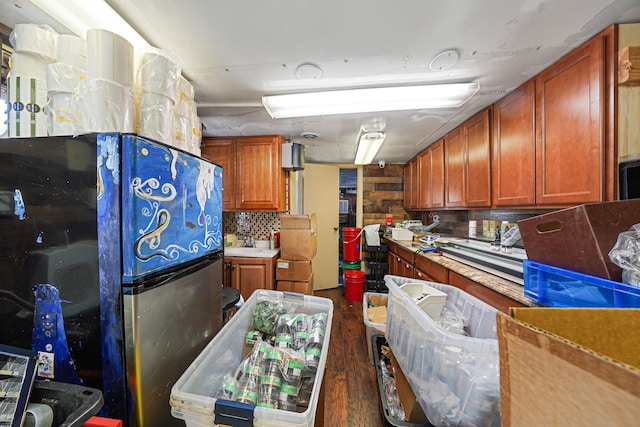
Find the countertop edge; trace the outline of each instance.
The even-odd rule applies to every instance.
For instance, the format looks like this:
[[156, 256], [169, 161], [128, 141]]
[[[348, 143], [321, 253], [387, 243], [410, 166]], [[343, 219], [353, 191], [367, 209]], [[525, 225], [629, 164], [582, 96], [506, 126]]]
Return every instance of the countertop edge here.
[[383, 239], [402, 247], [407, 250], [445, 267], [450, 270], [500, 294], [524, 305], [534, 307], [539, 305], [537, 302], [525, 296], [523, 286], [519, 284], [488, 273], [452, 259], [430, 252], [425, 253], [417, 250], [412, 241], [395, 240], [385, 236]]

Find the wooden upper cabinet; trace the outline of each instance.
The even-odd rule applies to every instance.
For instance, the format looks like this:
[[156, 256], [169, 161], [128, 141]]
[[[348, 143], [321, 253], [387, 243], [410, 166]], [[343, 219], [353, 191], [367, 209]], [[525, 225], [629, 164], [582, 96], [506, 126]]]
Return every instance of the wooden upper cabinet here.
[[445, 136], [444, 140], [445, 170], [446, 183], [445, 194], [445, 207], [465, 207], [465, 196], [464, 192], [465, 182], [465, 145], [461, 126], [453, 131]]
[[223, 210], [230, 211], [286, 211], [286, 177], [285, 172], [281, 167], [281, 146], [284, 140], [279, 136], [256, 136], [254, 137], [220, 138], [205, 138], [204, 155], [223, 167]]
[[440, 208], [444, 207], [444, 144], [443, 140], [439, 140], [421, 153], [418, 157], [418, 176], [419, 182], [418, 207], [421, 209], [434, 208]]
[[235, 157], [235, 149], [236, 145], [234, 139], [215, 139], [215, 143], [208, 143], [208, 138], [205, 138], [205, 144], [202, 150], [202, 156], [212, 161], [222, 167], [222, 180], [223, 186], [222, 197], [223, 211], [235, 210]]
[[502, 99], [494, 104], [493, 115], [492, 193], [494, 206], [530, 206], [535, 204], [535, 81], [531, 80]]
[[413, 158], [405, 165], [403, 170], [404, 186], [404, 206], [405, 210], [414, 210], [418, 208], [418, 196], [419, 192], [418, 177], [418, 158]]
[[537, 76], [536, 81], [536, 205], [561, 205], [600, 201], [604, 200], [605, 162], [606, 147], [605, 140], [605, 57], [605, 37], [596, 37], [580, 48], [572, 52]]
[[466, 160], [465, 164], [466, 170], [464, 175], [465, 179], [465, 206], [470, 207], [491, 207], [491, 143], [490, 139], [491, 119], [490, 115], [491, 109], [487, 108], [474, 116], [463, 124], [464, 146]]

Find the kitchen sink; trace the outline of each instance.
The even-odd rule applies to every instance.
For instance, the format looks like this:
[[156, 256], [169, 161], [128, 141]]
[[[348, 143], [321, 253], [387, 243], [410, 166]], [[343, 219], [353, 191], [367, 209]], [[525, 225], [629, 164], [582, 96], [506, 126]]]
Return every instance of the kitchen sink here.
[[279, 254], [279, 249], [274, 249], [255, 247], [224, 247], [224, 256], [238, 257], [261, 258], [270, 258]]

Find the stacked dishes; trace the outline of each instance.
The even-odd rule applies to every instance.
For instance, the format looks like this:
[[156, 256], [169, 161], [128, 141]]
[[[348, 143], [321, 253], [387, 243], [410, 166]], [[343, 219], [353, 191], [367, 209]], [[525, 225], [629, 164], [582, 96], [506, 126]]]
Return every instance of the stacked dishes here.
[[133, 77], [134, 47], [124, 38], [114, 33], [100, 29], [89, 29], [87, 33], [86, 45], [87, 55], [87, 78], [80, 81], [75, 94], [76, 109], [75, 126], [75, 134], [98, 132], [115, 132], [130, 133], [134, 131]]
[[174, 105], [177, 98], [177, 84], [181, 69], [177, 62], [168, 52], [154, 48], [145, 48], [138, 53], [140, 59], [136, 77], [137, 94], [136, 98], [137, 108], [137, 133], [143, 136], [170, 145], [174, 144], [173, 131], [173, 117]]
[[74, 93], [86, 73], [86, 41], [80, 37], [69, 35], [61, 35], [58, 37], [57, 52], [58, 62], [47, 65], [46, 76], [48, 101], [46, 110], [49, 135], [73, 135], [75, 130], [74, 124], [76, 115], [76, 107]]
[[49, 27], [32, 24], [16, 24], [10, 36], [10, 42], [15, 52], [11, 56], [8, 77], [8, 98], [9, 108], [7, 124], [10, 137], [34, 137], [47, 135], [47, 119], [44, 112], [47, 96], [46, 70], [48, 64], [56, 61], [56, 49], [58, 34]]

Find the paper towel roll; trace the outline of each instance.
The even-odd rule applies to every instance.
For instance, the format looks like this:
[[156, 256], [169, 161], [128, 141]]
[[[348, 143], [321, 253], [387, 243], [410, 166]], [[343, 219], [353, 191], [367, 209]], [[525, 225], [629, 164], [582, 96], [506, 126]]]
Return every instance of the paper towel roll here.
[[66, 53], [60, 53], [58, 56], [58, 61], [56, 62], [68, 64], [80, 69], [85, 73], [87, 69], [87, 58], [76, 54]]
[[49, 94], [61, 92], [68, 93], [72, 93], [77, 87], [81, 79], [84, 79], [84, 71], [71, 65], [58, 62], [47, 65], [46, 72], [46, 76], [47, 90]]
[[50, 93], [45, 110], [47, 118], [48, 134], [52, 136], [61, 135], [74, 135], [75, 127], [74, 123], [76, 114], [76, 107], [73, 93]]
[[191, 144], [192, 135], [192, 131], [191, 116], [185, 116], [174, 114], [173, 119], [173, 124], [174, 136], [172, 145], [180, 149], [188, 152]]
[[30, 77], [38, 79], [46, 79], [46, 69], [50, 62], [49, 60], [43, 58], [43, 57], [27, 53], [14, 52], [9, 58], [9, 66], [8, 73], [13, 76]]
[[26, 24], [16, 24], [10, 35], [10, 42], [13, 47], [15, 52], [26, 52], [39, 55], [47, 59], [51, 62], [56, 60], [58, 34], [53, 29], [46, 25]]
[[126, 87], [133, 87], [133, 82], [134, 51], [131, 44], [124, 38], [114, 33], [100, 29], [91, 29], [87, 31], [87, 77], [93, 79], [98, 79], [110, 81]]
[[138, 97], [138, 134], [162, 143], [169, 145], [173, 145], [173, 108], [174, 104], [173, 100], [165, 96], [154, 93], [143, 92]]
[[107, 80], [86, 78], [88, 79], [81, 80], [74, 95], [74, 101], [76, 105], [75, 134], [98, 132], [113, 132], [132, 133], [134, 129], [134, 112], [133, 93], [132, 89]]
[[80, 37], [73, 35], [63, 34], [58, 36], [57, 49], [57, 55], [59, 63], [60, 61], [60, 55], [70, 54], [85, 57], [87, 56], [86, 44], [86, 40]]
[[191, 102], [195, 96], [195, 91], [193, 86], [184, 76], [180, 75], [176, 84], [177, 94], [177, 99], [180, 100], [184, 97], [188, 98]]
[[11, 76], [7, 78], [8, 92], [8, 104], [10, 108], [7, 121], [9, 137], [38, 137], [47, 135], [47, 121], [46, 116], [43, 110], [46, 103], [46, 81], [43, 79], [36, 79], [29, 77]]
[[176, 87], [181, 69], [177, 62], [168, 52], [154, 48], [146, 48], [140, 51], [140, 62], [137, 73], [137, 84], [143, 92], [158, 93], [175, 101], [177, 96], [177, 91]]

